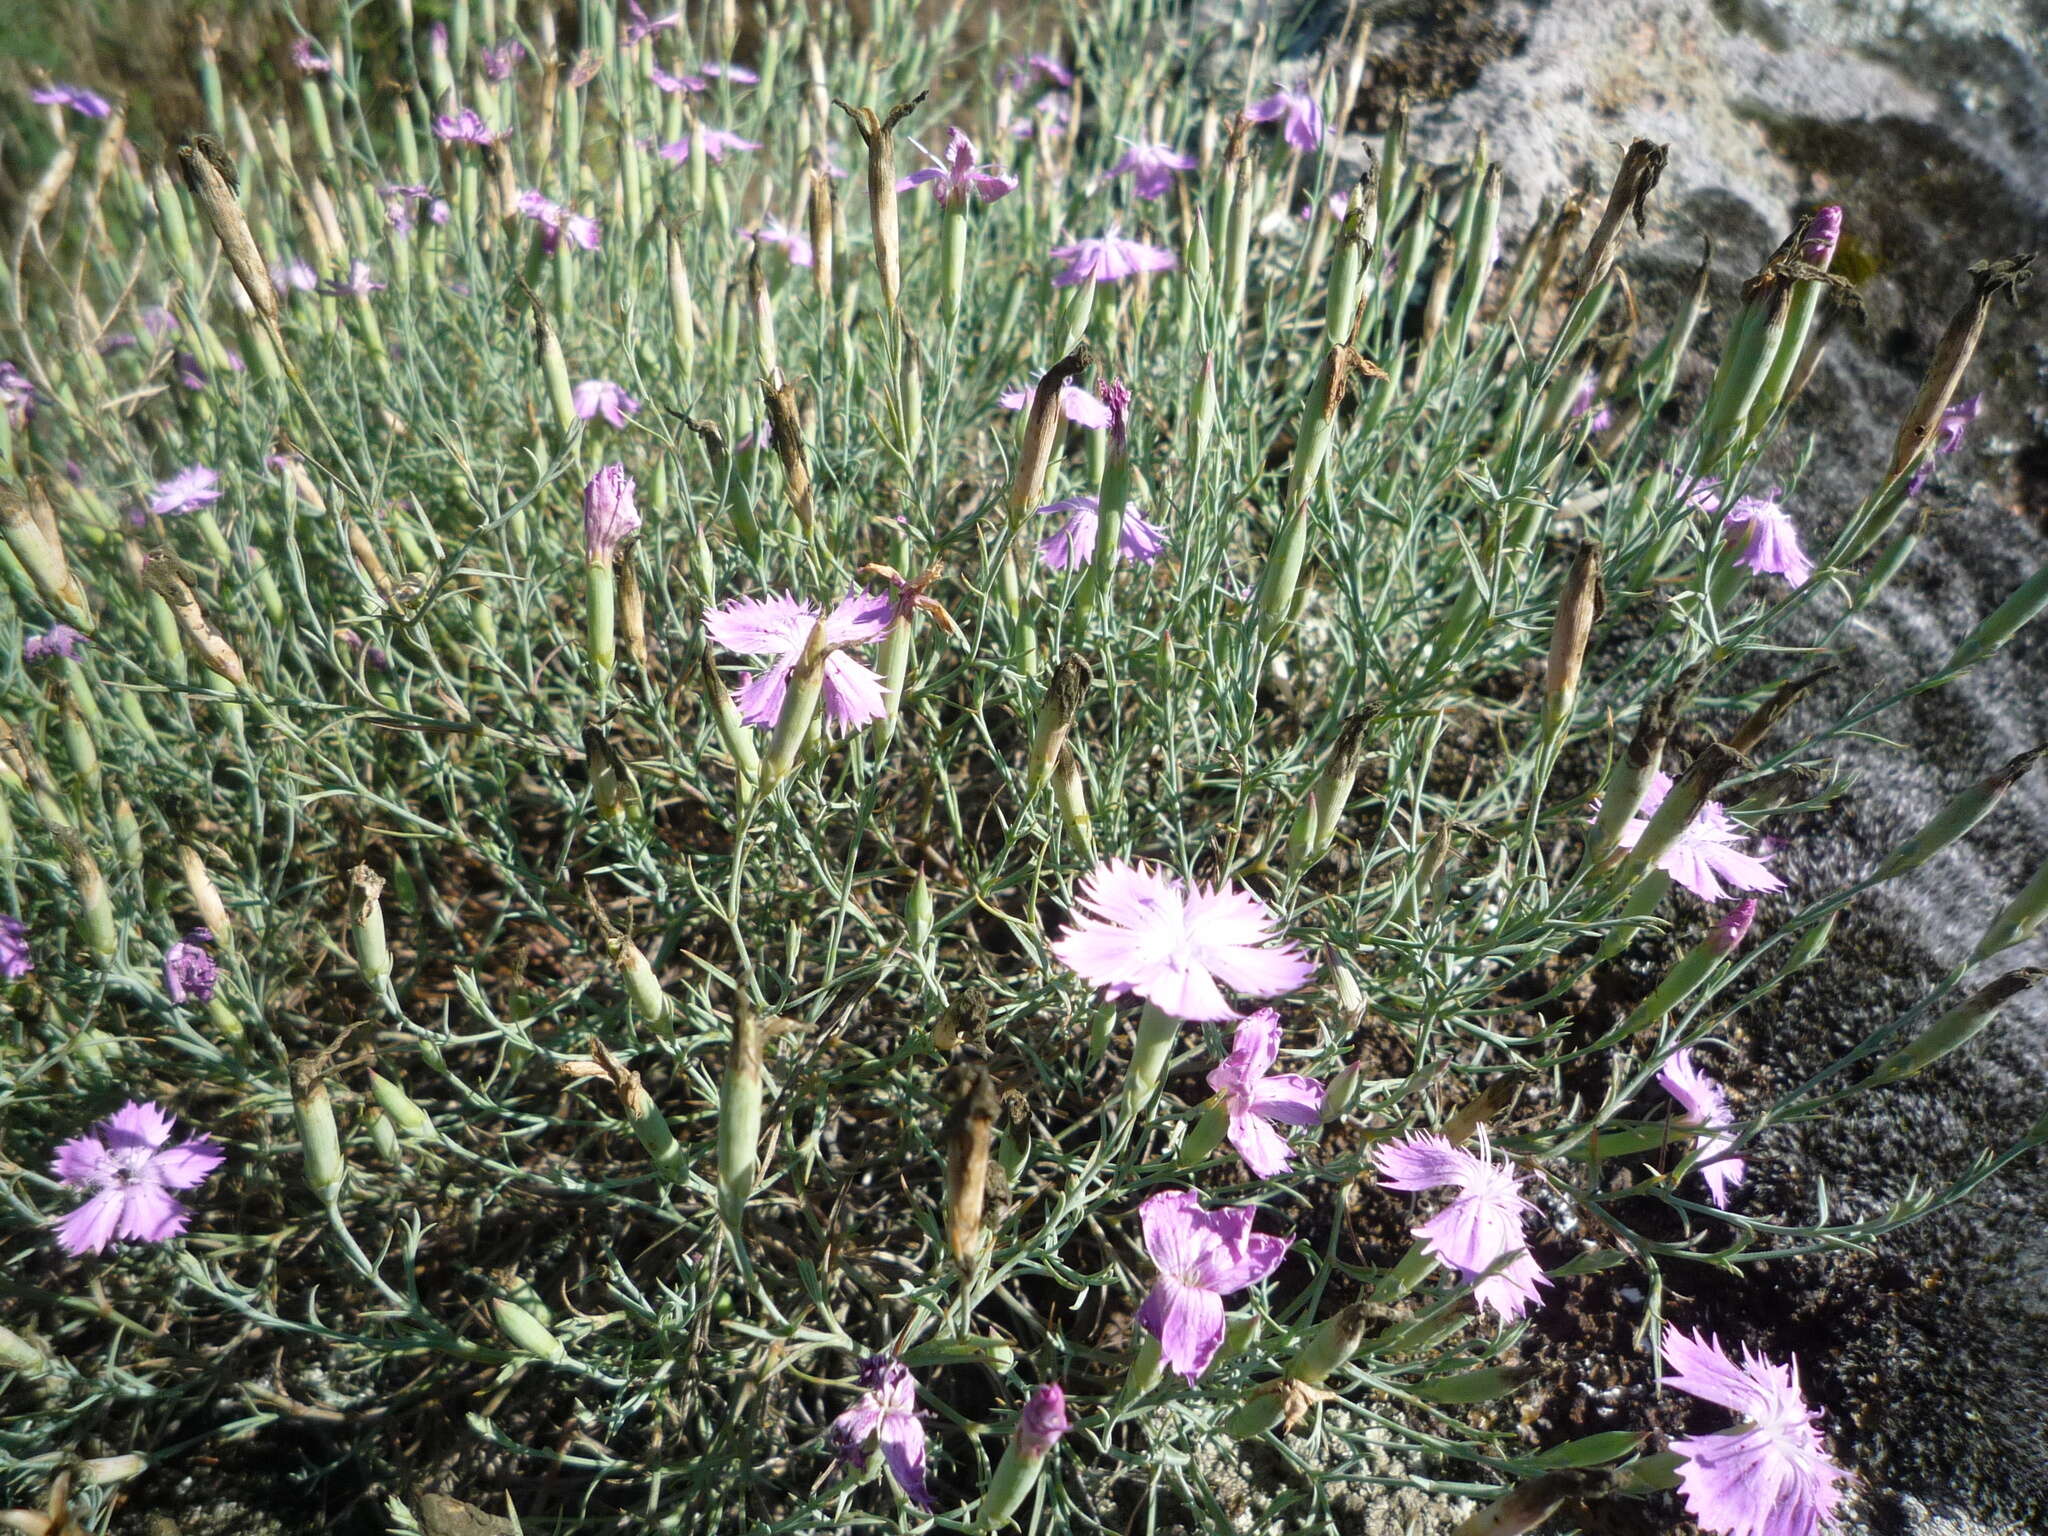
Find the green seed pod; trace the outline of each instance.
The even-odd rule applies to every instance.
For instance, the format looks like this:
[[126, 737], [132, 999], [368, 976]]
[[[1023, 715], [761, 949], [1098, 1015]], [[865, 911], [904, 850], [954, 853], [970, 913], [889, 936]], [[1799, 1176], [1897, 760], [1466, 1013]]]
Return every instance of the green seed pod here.
[[1979, 989], [1946, 1013], [1906, 1047], [1884, 1060], [1861, 1086], [1874, 1088], [1915, 1074], [1964, 1045], [1988, 1026], [2004, 1003], [2048, 977], [2048, 969], [2028, 968], [2012, 971]]
[[492, 1297], [491, 1303], [492, 1314], [499, 1332], [515, 1348], [550, 1364], [561, 1364], [569, 1358], [567, 1347], [545, 1326], [523, 1308], [501, 1297]]
[[2039, 758], [2048, 753], [2048, 745], [2018, 755], [2000, 769], [1954, 796], [1927, 824], [1888, 855], [1871, 877], [1874, 882], [1886, 881], [1920, 866], [1936, 853], [1964, 836], [1997, 806]]
[[372, 1095], [383, 1114], [398, 1130], [409, 1136], [429, 1135], [433, 1128], [431, 1116], [404, 1092], [398, 1084], [373, 1071], [369, 1075]]
[[338, 1201], [345, 1178], [346, 1168], [338, 1128], [320, 1065], [311, 1058], [300, 1058], [291, 1063], [290, 1072], [294, 1118], [301, 1140], [303, 1156], [303, 1176], [309, 1189], [330, 1207]]
[[1353, 1358], [1362, 1346], [1371, 1325], [1387, 1320], [1386, 1309], [1374, 1303], [1356, 1301], [1326, 1320], [1310, 1333], [1285, 1371], [1288, 1378], [1313, 1385], [1319, 1385]]

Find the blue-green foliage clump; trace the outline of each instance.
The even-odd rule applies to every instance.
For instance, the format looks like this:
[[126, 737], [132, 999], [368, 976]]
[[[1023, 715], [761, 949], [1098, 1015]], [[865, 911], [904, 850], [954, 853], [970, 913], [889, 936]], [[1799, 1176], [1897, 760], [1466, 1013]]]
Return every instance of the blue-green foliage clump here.
[[[1774, 1178], [1779, 1129], [1962, 1051], [2034, 973], [1955, 974], [1811, 1081], [1756, 1053], [1740, 1022], [1827, 950], [1838, 911], [1971, 831], [2029, 763], [1989, 773], [1856, 884], [1804, 889], [1768, 839], [1829, 837], [1834, 740], [1989, 657], [2048, 601], [2036, 577], [1915, 687], [1823, 719], [1816, 682], [1839, 624], [1914, 557], [1918, 477], [1975, 413], [1958, 395], [1986, 312], [2027, 260], [1982, 264], [1870, 499], [1844, 520], [1802, 507], [1791, 431], [1845, 285], [1828, 271], [1842, 210], [1804, 216], [1729, 314], [1625, 283], [1663, 151], [1632, 146], [1603, 212], [1568, 204], [1502, 241], [1496, 167], [1421, 163], [1394, 125], [1361, 160], [1336, 153], [1362, 74], [1348, 37], [1318, 65], [1199, 36], [1148, 0], [1071, 7], [1026, 40], [964, 5], [613, 13], [474, 3], [371, 60], [341, 36], [298, 35], [296, 94], [259, 104], [198, 58], [208, 132], [180, 145], [128, 144], [120, 104], [48, 103], [58, 150], [17, 210], [0, 325], [7, 728], [0, 764], [4, 1307], [0, 1452], [13, 1502], [99, 1528], [215, 1490], [366, 1529], [415, 1529], [448, 1490], [537, 1529], [817, 1531], [1023, 1521], [1047, 1532], [1341, 1525], [1378, 1501], [1444, 1527], [1517, 1484], [1489, 1529], [1558, 1516], [1726, 1518], [1649, 1413], [1666, 1324], [1784, 1356], [1767, 1320], [1695, 1301], [1694, 1277], [1875, 1241], [2048, 1139], [2047, 1125], [1865, 1222]], [[225, 1156], [164, 1206], [116, 1140], [51, 1157], [129, 1102], [160, 1106]], [[1588, 1435], [1547, 1429], [1572, 1315], [1610, 1318], [1624, 1391]], [[1988, 921], [1981, 962], [2036, 930], [2048, 875]], [[1725, 1430], [1734, 1416], [1670, 1400], [1658, 1422]], [[1220, 1268], [1176, 1270], [1178, 1221]], [[1227, 1311], [1165, 1323], [1189, 1284]], [[1446, 1236], [1444, 1184], [1486, 1230]]]

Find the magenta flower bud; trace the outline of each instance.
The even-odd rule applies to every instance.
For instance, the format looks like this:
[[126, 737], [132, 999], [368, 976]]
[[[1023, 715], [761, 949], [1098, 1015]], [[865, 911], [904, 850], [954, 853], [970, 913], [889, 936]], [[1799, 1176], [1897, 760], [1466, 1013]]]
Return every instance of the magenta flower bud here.
[[46, 633], [29, 637], [23, 643], [22, 656], [25, 663], [55, 658], [76, 660], [88, 638], [69, 624], [57, 623]]
[[620, 463], [601, 467], [586, 485], [583, 498], [586, 550], [587, 558], [592, 564], [609, 562], [621, 542], [639, 530], [642, 524], [635, 505], [636, 481]]
[[1842, 226], [1843, 210], [1839, 205], [1825, 205], [1815, 213], [1800, 247], [1800, 259], [1817, 266], [1825, 267], [1829, 265], [1836, 250]]
[[1105, 378], [1098, 383], [1098, 394], [1109, 413], [1110, 448], [1114, 454], [1121, 455], [1127, 452], [1128, 436], [1128, 420], [1133, 393], [1121, 380]]
[[1729, 954], [1740, 946], [1753, 924], [1758, 906], [1757, 899], [1751, 898], [1742, 901], [1728, 911], [1712, 930], [1708, 942], [1722, 954]]
[[194, 927], [182, 939], [170, 945], [164, 955], [163, 970], [167, 995], [175, 1005], [187, 1002], [205, 1003], [212, 999], [218, 983], [218, 964], [205, 947], [215, 941], [209, 927]]
[[1042, 1457], [1053, 1449], [1061, 1438], [1072, 1426], [1065, 1408], [1063, 1387], [1055, 1383], [1041, 1386], [1035, 1389], [1022, 1412], [1014, 1440], [1020, 1454], [1029, 1457]]
[[36, 970], [33, 956], [28, 944], [26, 926], [19, 918], [0, 913], [0, 978], [10, 981], [18, 980]]

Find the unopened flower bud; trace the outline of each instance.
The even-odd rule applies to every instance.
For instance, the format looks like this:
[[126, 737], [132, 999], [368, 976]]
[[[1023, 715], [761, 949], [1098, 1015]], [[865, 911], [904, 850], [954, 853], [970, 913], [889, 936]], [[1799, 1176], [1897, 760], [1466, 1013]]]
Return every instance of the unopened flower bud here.
[[2028, 883], [1993, 920], [1973, 953], [1972, 962], [1978, 962], [2032, 936], [2048, 916], [2048, 859], [2044, 859]]
[[743, 785], [750, 785], [759, 779], [761, 764], [751, 731], [740, 718], [738, 711], [719, 673], [711, 650], [707, 647], [701, 654], [700, 671], [716, 727]]
[[1376, 702], [1352, 714], [1341, 728], [1329, 756], [1299, 810], [1289, 838], [1289, 860], [1300, 867], [1321, 858], [1330, 847], [1364, 759], [1368, 733], [1380, 709]]
[[1977, 991], [1943, 1015], [1911, 1043], [1884, 1060], [1861, 1086], [1877, 1087], [1913, 1075], [1966, 1044], [1989, 1025], [2006, 1002], [2048, 977], [2048, 969], [2026, 968], [2007, 973]]
[[949, 1248], [956, 1263], [964, 1270], [972, 1270], [985, 1240], [984, 1219], [991, 1140], [1001, 1104], [990, 1074], [982, 1067], [958, 1066], [947, 1071], [939, 1089], [950, 1105], [942, 1134], [946, 1158], [946, 1228]]
[[1054, 670], [1038, 709], [1028, 760], [1027, 791], [1034, 794], [1046, 783], [1063, 749], [1090, 681], [1090, 667], [1080, 652], [1069, 651]]
[[180, 841], [176, 847], [176, 855], [188, 894], [202, 922], [213, 934], [216, 941], [226, 953], [235, 949], [234, 932], [227, 909], [199, 851], [193, 845]]
[[810, 730], [823, 689], [825, 665], [830, 650], [826, 620], [821, 619], [814, 624], [803, 649], [788, 676], [784, 699], [760, 766], [760, 783], [765, 790], [788, 778]]
[[610, 563], [621, 542], [641, 529], [642, 521], [635, 504], [636, 480], [620, 463], [611, 463], [600, 468], [587, 483], [583, 493], [584, 533], [587, 559], [591, 564]]
[[71, 881], [78, 906], [77, 920], [80, 934], [95, 957], [102, 963], [112, 962], [119, 950], [119, 935], [109, 889], [103, 873], [83, 837], [69, 827], [57, 826], [50, 829], [58, 844]]
[[1063, 1388], [1057, 1384], [1047, 1384], [1035, 1389], [1021, 1413], [1019, 1423], [995, 1471], [981, 1505], [977, 1529], [991, 1532], [1011, 1522], [1037, 1483], [1045, 1459], [1072, 1425], [1065, 1408]]
[[34, 1340], [4, 1327], [0, 1327], [0, 1367], [31, 1380], [40, 1380], [53, 1373], [56, 1368], [55, 1359]]
[[1085, 859], [1095, 859], [1095, 847], [1085, 777], [1073, 748], [1070, 744], [1062, 747], [1055, 762], [1052, 777], [1052, 793], [1055, 804], [1069, 833], [1074, 839]]
[[304, 1177], [309, 1190], [330, 1206], [338, 1200], [345, 1177], [345, 1166], [339, 1132], [320, 1063], [310, 1058], [301, 1058], [291, 1063], [290, 1074], [294, 1119], [302, 1143]]
[[1341, 1068], [1330, 1080], [1327, 1086], [1321, 1112], [1321, 1123], [1332, 1124], [1342, 1121], [1356, 1107], [1365, 1073], [1365, 1063], [1358, 1059]]
[[380, 899], [386, 881], [365, 863], [359, 863], [350, 870], [349, 917], [353, 945], [362, 979], [374, 990], [381, 990], [392, 974], [393, 966], [388, 948]]
[[586, 726], [583, 733], [588, 777], [594, 804], [600, 818], [607, 821], [618, 821], [624, 817], [630, 804], [638, 797], [628, 766], [599, 726]]
[[1452, 1536], [1527, 1536], [1553, 1514], [1567, 1499], [1595, 1497], [1612, 1485], [1612, 1475], [1604, 1471], [1564, 1470], [1547, 1472], [1519, 1484], [1460, 1524]]
[[1997, 806], [2039, 758], [2048, 753], [2048, 745], [2018, 755], [2000, 769], [1954, 796], [1924, 827], [1890, 853], [1871, 877], [1874, 882], [1888, 880], [1920, 866], [1937, 852], [1960, 839]]
[[534, 334], [537, 358], [546, 390], [560, 433], [565, 437], [574, 431], [578, 420], [567, 362], [554, 328], [540, 302], [536, 297], [533, 302]]
[[718, 1181], [728, 1225], [737, 1231], [743, 1209], [758, 1179], [763, 1096], [764, 1050], [760, 1023], [748, 998], [735, 995], [731, 1038], [720, 1095], [718, 1135]]
[[921, 866], [915, 874], [905, 909], [906, 935], [911, 948], [921, 948], [930, 936], [935, 922], [935, 913], [930, 884], [925, 872]]
[[1717, 923], [1706, 941], [1723, 955], [1732, 954], [1741, 944], [1752, 926], [1760, 903], [1754, 898], [1748, 898], [1736, 904]]
[[1937, 676], [1944, 679], [1963, 671], [1998, 651], [2022, 628], [2048, 607], [2048, 564], [2044, 566], [2018, 588], [1961, 643]]
[[501, 1335], [517, 1349], [551, 1364], [560, 1364], [568, 1359], [568, 1349], [550, 1330], [525, 1309], [501, 1297], [493, 1297], [491, 1301], [492, 1316]]
[[1582, 539], [1561, 592], [1549, 649], [1545, 682], [1544, 725], [1546, 738], [1553, 738], [1568, 723], [1579, 690], [1582, 669], [1592, 627], [1605, 610], [1605, 597], [1601, 582], [1602, 548], [1597, 539]]
[[1183, 1139], [1176, 1158], [1177, 1166], [1186, 1169], [1197, 1167], [1208, 1160], [1229, 1129], [1229, 1113], [1227, 1107], [1219, 1098], [1211, 1101]]
[[404, 1092], [398, 1084], [373, 1071], [369, 1074], [372, 1095], [382, 1112], [397, 1129], [408, 1135], [423, 1135], [432, 1131], [431, 1116]]

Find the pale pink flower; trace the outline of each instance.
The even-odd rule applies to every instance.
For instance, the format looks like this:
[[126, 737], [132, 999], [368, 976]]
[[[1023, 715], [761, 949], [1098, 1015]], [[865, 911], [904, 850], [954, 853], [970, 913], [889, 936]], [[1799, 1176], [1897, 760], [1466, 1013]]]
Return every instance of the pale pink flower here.
[[[1037, 508], [1039, 514], [1063, 517], [1059, 527], [1039, 543], [1040, 556], [1048, 568], [1056, 570], [1077, 569], [1093, 562], [1099, 519], [1099, 498], [1092, 494], [1079, 494]], [[1118, 560], [1151, 563], [1159, 557], [1167, 543], [1165, 532], [1142, 515], [1135, 507], [1125, 506], [1118, 528]]]
[[961, 129], [949, 128], [945, 159], [923, 152], [934, 162], [933, 166], [912, 172], [898, 181], [897, 190], [901, 193], [919, 185], [930, 184], [934, 198], [944, 205], [960, 205], [974, 197], [985, 204], [993, 202], [1016, 190], [1018, 183], [1015, 177], [996, 164], [976, 164], [974, 144]]
[[[712, 642], [740, 654], [773, 659], [769, 668], [747, 681], [733, 696], [743, 722], [760, 728], [772, 728], [780, 716], [791, 671], [800, 659], [819, 616], [816, 606], [788, 594], [764, 598], [737, 598], [705, 614], [705, 630]], [[842, 736], [879, 718], [886, 712], [882, 680], [876, 672], [847, 653], [847, 647], [869, 643], [885, 635], [895, 614], [892, 599], [855, 590], [842, 600], [825, 619], [829, 650], [825, 659], [822, 702], [829, 729]]]
[[1223, 1098], [1228, 1118], [1228, 1138], [1254, 1176], [1273, 1179], [1291, 1166], [1292, 1150], [1271, 1122], [1309, 1128], [1320, 1123], [1325, 1086], [1303, 1075], [1270, 1073], [1278, 1057], [1281, 1030], [1277, 1011], [1261, 1008], [1239, 1023], [1231, 1054], [1208, 1074], [1208, 1087]]
[[[1526, 1247], [1521, 1221], [1536, 1208], [1520, 1193], [1520, 1175], [1510, 1164], [1493, 1162], [1483, 1126], [1479, 1129], [1479, 1155], [1454, 1146], [1440, 1134], [1422, 1133], [1377, 1147], [1372, 1154], [1382, 1181], [1390, 1188], [1413, 1192], [1451, 1185], [1458, 1194], [1442, 1212], [1414, 1230], [1434, 1255], [1474, 1286], [1474, 1300], [1511, 1322], [1540, 1300], [1539, 1287], [1550, 1283]], [[1486, 1274], [1505, 1258], [1507, 1262], [1496, 1273]]]
[[583, 496], [584, 529], [587, 561], [594, 564], [611, 561], [621, 543], [640, 531], [642, 521], [635, 502], [636, 480], [620, 463], [610, 463], [599, 468], [586, 485]]
[[1687, 1047], [1676, 1050], [1658, 1073], [1658, 1082], [1684, 1108], [1683, 1125], [1697, 1131], [1698, 1169], [1708, 1188], [1712, 1204], [1726, 1210], [1732, 1188], [1743, 1181], [1747, 1172], [1744, 1158], [1722, 1155], [1735, 1145], [1735, 1138], [1725, 1131], [1733, 1122], [1725, 1090], [1698, 1067]]
[[496, 142], [498, 137], [475, 110], [465, 108], [453, 113], [439, 115], [434, 119], [433, 130], [436, 136], [445, 142], [470, 144], [479, 147], [486, 147]]
[[1735, 563], [1757, 573], [1781, 575], [1794, 589], [1804, 584], [1813, 573], [1813, 563], [1803, 550], [1797, 527], [1781, 505], [1782, 489], [1773, 486], [1763, 497], [1742, 495], [1727, 509], [1722, 522], [1723, 538], [1734, 552]]
[[1661, 1345], [1669, 1369], [1661, 1383], [1731, 1411], [1742, 1421], [1725, 1432], [1671, 1441], [1670, 1449], [1681, 1458], [1678, 1475], [1682, 1500], [1703, 1529], [1721, 1536], [1809, 1536], [1834, 1522], [1848, 1473], [1829, 1457], [1817, 1424], [1820, 1415], [1808, 1406], [1798, 1382], [1796, 1363], [1778, 1366], [1745, 1346], [1741, 1363], [1736, 1363], [1712, 1335], [1697, 1337], [1667, 1325]]
[[708, 87], [704, 77], [693, 74], [673, 74], [656, 65], [650, 69], [650, 78], [657, 88], [668, 94], [687, 93], [703, 93]]
[[1299, 988], [1314, 974], [1315, 964], [1292, 942], [1278, 940], [1279, 922], [1260, 898], [1226, 883], [1189, 887], [1163, 870], [1112, 858], [1096, 866], [1079, 884], [1075, 916], [1051, 953], [1090, 985], [1103, 988], [1107, 999], [1138, 995], [1172, 1018], [1196, 1022], [1233, 1020], [1239, 1017], [1220, 991], [1223, 986], [1253, 998], [1273, 997]]
[[50, 1173], [69, 1187], [94, 1190], [91, 1198], [57, 1222], [59, 1244], [70, 1256], [101, 1252], [114, 1238], [158, 1243], [183, 1233], [191, 1215], [170, 1191], [197, 1188], [225, 1158], [212, 1140], [202, 1136], [170, 1147], [173, 1118], [154, 1105], [130, 1101], [87, 1133], [59, 1146]]
[[[1742, 851], [1738, 845], [1746, 840], [1746, 833], [1732, 820], [1722, 802], [1708, 800], [1659, 859], [1656, 867], [1703, 901], [1721, 901], [1733, 891], [1775, 892], [1784, 889], [1784, 882], [1767, 867], [1762, 858]], [[1638, 813], [1625, 823], [1618, 839], [1621, 847], [1632, 850], [1674, 785], [1671, 775], [1658, 771], [1652, 777]]]
[[1054, 286], [1070, 286], [1089, 281], [1100, 284], [1117, 282], [1135, 275], [1168, 271], [1176, 267], [1177, 259], [1171, 251], [1127, 239], [1113, 228], [1103, 236], [1084, 239], [1053, 249], [1050, 253], [1055, 260], [1068, 263], [1052, 280]]
[[888, 1356], [876, 1354], [861, 1361], [859, 1380], [865, 1394], [833, 1421], [830, 1438], [836, 1457], [850, 1468], [866, 1463], [870, 1441], [878, 1441], [890, 1476], [913, 1504], [927, 1511], [935, 1506], [925, 1482], [926, 1435], [916, 1404], [916, 1386], [908, 1368]]
[[1139, 1310], [1136, 1322], [1159, 1339], [1163, 1362], [1191, 1382], [1201, 1377], [1220, 1347], [1226, 1333], [1224, 1297], [1264, 1281], [1282, 1264], [1289, 1244], [1282, 1238], [1253, 1231], [1254, 1210], [1248, 1206], [1206, 1212], [1194, 1190], [1170, 1190], [1151, 1195], [1140, 1207], [1146, 1249], [1158, 1268], [1158, 1277]]
[[741, 237], [751, 239], [757, 243], [781, 248], [790, 262], [795, 266], [809, 268], [815, 264], [815, 254], [812, 241], [804, 233], [787, 228], [772, 215], [764, 217], [759, 227], [738, 230]]
[[1282, 122], [1282, 137], [1292, 148], [1304, 152], [1314, 151], [1330, 136], [1321, 106], [1310, 89], [1298, 86], [1283, 86], [1273, 95], [1254, 103], [1245, 109], [1245, 117], [1254, 122]]
[[[707, 158], [713, 163], [721, 163], [729, 153], [758, 150], [762, 145], [757, 141], [751, 141], [732, 131], [706, 126], [701, 131]], [[676, 163], [687, 162], [691, 153], [691, 140], [687, 135], [659, 148], [658, 153], [664, 158]]]
[[1133, 191], [1142, 200], [1155, 200], [1170, 191], [1176, 174], [1196, 170], [1199, 163], [1195, 157], [1162, 144], [1125, 140], [1126, 151], [1107, 173], [1110, 179], [1127, 174], [1133, 178]]
[[[1061, 411], [1070, 422], [1090, 430], [1101, 430], [1109, 426], [1111, 417], [1108, 406], [1088, 390], [1070, 382], [1063, 385], [1059, 397]], [[1017, 411], [1028, 409], [1034, 401], [1037, 382], [1035, 378], [1030, 384], [1003, 391], [998, 402], [1008, 410]]]
[[613, 428], [622, 429], [628, 425], [627, 417], [640, 411], [641, 403], [613, 381], [602, 379], [589, 379], [576, 384], [572, 392], [572, 405], [577, 417], [587, 421], [600, 417]]

